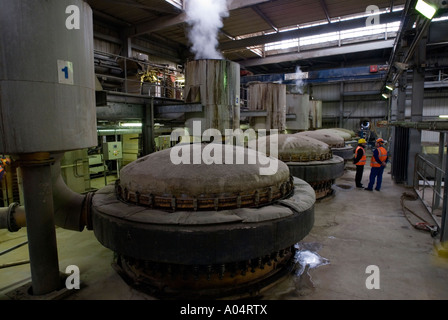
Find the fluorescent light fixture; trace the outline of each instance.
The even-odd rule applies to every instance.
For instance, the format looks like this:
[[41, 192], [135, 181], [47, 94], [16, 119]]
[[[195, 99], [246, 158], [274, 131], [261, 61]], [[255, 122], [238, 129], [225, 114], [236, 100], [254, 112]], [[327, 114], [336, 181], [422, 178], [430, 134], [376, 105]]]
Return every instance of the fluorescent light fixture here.
[[133, 122], [129, 123], [120, 123], [120, 126], [129, 127], [141, 127], [142, 125], [142, 123], [138, 123]]
[[384, 93], [383, 92], [382, 97], [385, 99], [389, 99], [389, 95]]
[[430, 19], [432, 19], [437, 10], [437, 9], [432, 6], [424, 1], [422, 0], [418, 0], [415, 9], [418, 11], [427, 18]]
[[446, 119], [448, 119], [448, 115], [439, 115], [439, 118]]
[[395, 88], [391, 85], [389, 84], [385, 86], [388, 90], [393, 91], [394, 89]]

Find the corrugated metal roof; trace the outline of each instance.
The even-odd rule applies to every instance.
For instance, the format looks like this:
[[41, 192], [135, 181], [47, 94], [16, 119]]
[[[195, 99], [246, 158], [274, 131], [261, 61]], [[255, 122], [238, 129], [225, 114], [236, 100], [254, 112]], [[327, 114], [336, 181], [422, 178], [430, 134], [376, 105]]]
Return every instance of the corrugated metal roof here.
[[[404, 5], [406, 0], [377, 0], [373, 2], [368, 0], [246, 0], [234, 0], [231, 4], [239, 7], [230, 11], [228, 17], [224, 17], [222, 31], [218, 36], [219, 42], [225, 42], [243, 35], [254, 34], [260, 35], [274, 32], [279, 29], [316, 22], [326, 22], [327, 18], [334, 19], [352, 15], [365, 13], [368, 6], [374, 4], [381, 9], [390, 8], [392, 2], [394, 6]], [[179, 1], [174, 5], [164, 0], [87, 0], [94, 12], [94, 18], [100, 19], [117, 29], [124, 31], [131, 36], [138, 36], [143, 35], [148, 36], [155, 35], [157, 39], [165, 39], [172, 44], [178, 44], [180, 49], [189, 47], [189, 42], [185, 14], [179, 7]], [[232, 60], [252, 58], [259, 56], [244, 47], [237, 49], [233, 49], [226, 53], [226, 58]]]

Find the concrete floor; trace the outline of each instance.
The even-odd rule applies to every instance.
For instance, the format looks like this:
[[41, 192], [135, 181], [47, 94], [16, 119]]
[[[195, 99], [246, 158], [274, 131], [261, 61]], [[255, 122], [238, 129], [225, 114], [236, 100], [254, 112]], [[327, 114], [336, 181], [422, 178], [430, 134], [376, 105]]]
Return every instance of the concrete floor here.
[[[308, 266], [303, 271], [300, 264], [294, 272], [264, 292], [260, 300], [409, 300], [448, 299], [448, 259], [438, 254], [434, 247], [438, 237], [432, 238], [429, 232], [415, 229], [405, 217], [400, 200], [402, 194], [413, 190], [393, 183], [388, 167], [385, 171], [382, 191], [371, 192], [354, 188], [354, 174], [353, 165], [347, 163], [344, 175], [336, 180], [333, 196], [315, 203], [315, 223], [311, 233], [300, 242], [297, 261], [307, 261]], [[111, 266], [114, 253], [101, 245], [96, 239], [92, 231], [75, 232], [56, 228], [57, 236], [60, 272], [64, 272], [67, 266], [74, 265], [79, 266], [81, 279], [81, 290], [72, 290], [64, 299], [75, 300], [154, 300], [154, 298], [130, 288], [114, 270]], [[37, 299], [26, 295], [18, 298], [15, 292], [21, 286], [27, 287], [31, 281], [29, 263], [0, 269], [0, 300], [23, 299]], [[0, 252], [26, 241], [26, 228], [16, 233], [0, 230]], [[0, 256], [0, 265], [28, 259], [28, 246], [24, 245], [17, 249]], [[379, 288], [367, 289], [366, 281], [371, 274], [366, 272], [366, 268], [373, 265], [378, 267], [379, 275]], [[431, 221], [420, 200], [406, 202], [408, 206], [415, 212]], [[367, 184], [370, 169], [366, 166], [363, 182]], [[308, 254], [307, 260], [299, 260]], [[52, 297], [40, 297], [47, 300]]]

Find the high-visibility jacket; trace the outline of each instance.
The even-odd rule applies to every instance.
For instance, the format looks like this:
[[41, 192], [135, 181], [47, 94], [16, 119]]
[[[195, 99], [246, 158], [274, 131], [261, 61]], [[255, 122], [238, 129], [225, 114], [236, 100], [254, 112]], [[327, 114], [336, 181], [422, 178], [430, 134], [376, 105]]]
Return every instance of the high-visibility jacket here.
[[8, 164], [10, 164], [10, 159], [8, 158], [0, 158], [0, 176], [1, 174], [5, 169], [3, 168]]
[[[378, 152], [378, 157], [382, 163], [383, 162], [386, 161], [387, 157], [387, 150], [383, 147], [379, 147], [377, 148]], [[375, 157], [372, 156], [371, 161], [371, 167], [381, 167], [381, 163], [378, 163], [375, 158]]]
[[363, 154], [360, 160], [356, 163], [354, 164], [359, 165], [365, 166], [364, 165], [366, 164], [367, 156], [366, 158], [366, 153], [364, 148], [360, 146], [358, 146], [355, 151], [355, 154], [358, 155], [359, 148], [360, 149], [361, 149]]

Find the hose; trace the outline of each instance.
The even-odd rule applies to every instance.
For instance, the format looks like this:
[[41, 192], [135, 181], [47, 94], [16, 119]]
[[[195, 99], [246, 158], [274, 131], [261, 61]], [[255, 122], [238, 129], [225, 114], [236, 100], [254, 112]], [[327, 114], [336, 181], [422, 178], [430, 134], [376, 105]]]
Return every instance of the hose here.
[[[417, 214], [412, 210], [405, 206], [404, 201], [404, 200], [408, 200], [413, 201], [417, 200], [418, 198], [417, 194], [408, 192], [404, 192], [401, 196], [400, 198], [400, 202], [402, 207], [403, 213], [405, 217], [408, 221], [415, 229], [430, 232], [432, 237], [435, 237], [438, 233], [438, 227], [435, 226], [431, 224]], [[407, 211], [422, 221], [418, 223], [413, 223], [409, 217], [406, 213], [406, 211]]]

